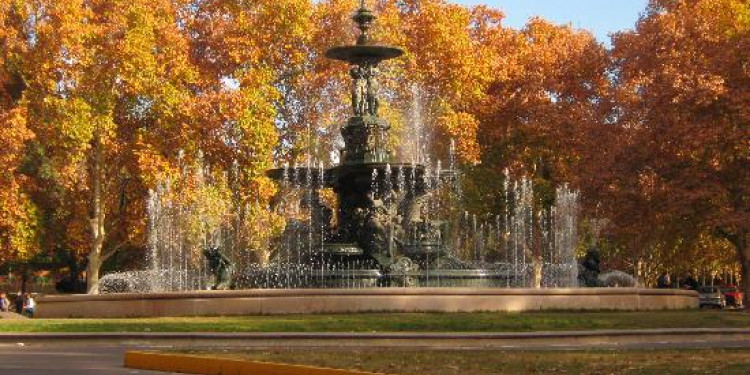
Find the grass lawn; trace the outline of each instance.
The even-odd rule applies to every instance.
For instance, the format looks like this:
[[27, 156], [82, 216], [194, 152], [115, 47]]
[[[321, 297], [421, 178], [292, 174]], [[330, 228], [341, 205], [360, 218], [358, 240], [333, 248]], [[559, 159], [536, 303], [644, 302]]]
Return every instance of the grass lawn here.
[[222, 353], [195, 352], [191, 354], [293, 364], [303, 364], [324, 367], [351, 369], [401, 375], [444, 375], [535, 374], [641, 374], [645, 375], [680, 374], [750, 374], [750, 350], [726, 349], [682, 350], [587, 351], [443, 351], [385, 351], [381, 350], [309, 351], [298, 350], [280, 351], [258, 351]]
[[386, 313], [268, 316], [224, 317], [104, 319], [46, 319], [0, 320], [0, 332], [238, 332], [511, 332], [620, 329], [675, 328], [750, 328], [750, 314], [738, 311], [669, 311], [647, 312], [568, 312], [483, 313]]

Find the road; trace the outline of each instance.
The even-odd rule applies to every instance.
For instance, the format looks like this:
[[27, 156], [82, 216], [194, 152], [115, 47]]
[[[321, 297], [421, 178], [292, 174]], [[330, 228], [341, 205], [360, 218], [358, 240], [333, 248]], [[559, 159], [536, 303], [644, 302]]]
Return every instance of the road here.
[[511, 334], [520, 337], [502, 339], [498, 338], [490, 339], [478, 334], [464, 337], [460, 334], [447, 334], [455, 337], [439, 338], [446, 334], [428, 335], [420, 339], [418, 334], [386, 334], [388, 338], [365, 334], [310, 333], [292, 334], [167, 334], [171, 337], [159, 337], [159, 333], [148, 335], [154, 337], [98, 337], [94, 334], [87, 339], [71, 337], [48, 338], [0, 334], [0, 374], [27, 375], [58, 375], [75, 374], [120, 375], [124, 374], [163, 375], [167, 373], [127, 369], [122, 366], [124, 353], [128, 350], [156, 350], [179, 349], [236, 350], [293, 349], [340, 350], [353, 349], [391, 350], [396, 346], [417, 350], [495, 350], [499, 351], [522, 350], [616, 350], [706, 348], [739, 348], [750, 349], [750, 342], [745, 331], [741, 329], [717, 334], [665, 335], [641, 335], [633, 337], [613, 335], [590, 338], [560, 335], [559, 333], [545, 334], [535, 339], [528, 339], [541, 333]]
[[151, 375], [164, 375], [168, 373], [128, 369], [123, 367], [123, 353], [129, 349], [148, 349], [114, 344], [100, 344], [71, 342], [66, 345], [60, 344], [31, 343], [23, 345], [16, 344], [0, 343], [0, 373], [4, 374], [23, 375], [118, 375], [130, 374]]

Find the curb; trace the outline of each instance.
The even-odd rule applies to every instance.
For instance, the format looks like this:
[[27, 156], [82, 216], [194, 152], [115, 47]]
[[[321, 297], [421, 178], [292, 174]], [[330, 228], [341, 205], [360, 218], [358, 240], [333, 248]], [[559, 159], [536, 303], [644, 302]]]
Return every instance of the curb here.
[[315, 367], [303, 365], [294, 365], [233, 359], [203, 357], [190, 355], [168, 354], [153, 353], [134, 351], [127, 351], [124, 358], [124, 368], [193, 374], [218, 375], [376, 375], [376, 373]]

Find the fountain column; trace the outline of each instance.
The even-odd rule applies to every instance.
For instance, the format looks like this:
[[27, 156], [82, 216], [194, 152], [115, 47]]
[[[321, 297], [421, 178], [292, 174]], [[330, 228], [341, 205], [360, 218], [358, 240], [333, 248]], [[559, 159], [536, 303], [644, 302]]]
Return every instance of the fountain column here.
[[341, 130], [345, 145], [341, 152], [341, 164], [335, 168], [335, 177], [333, 187], [338, 197], [339, 203], [338, 213], [339, 225], [334, 236], [337, 242], [354, 244], [362, 249], [365, 255], [374, 260], [382, 267], [390, 264], [391, 255], [392, 217], [384, 201], [385, 197], [394, 193], [393, 183], [383, 184], [391, 187], [386, 191], [381, 187], [381, 196], [376, 196], [372, 190], [372, 179], [373, 171], [378, 175], [392, 177], [385, 171], [393, 160], [393, 154], [388, 145], [390, 126], [387, 121], [378, 115], [379, 103], [379, 64], [383, 61], [401, 56], [404, 52], [398, 48], [371, 44], [369, 30], [376, 17], [362, 2], [360, 7], [352, 17], [360, 31], [355, 45], [335, 47], [325, 52], [328, 58], [350, 63], [351, 91], [351, 106], [352, 114]]

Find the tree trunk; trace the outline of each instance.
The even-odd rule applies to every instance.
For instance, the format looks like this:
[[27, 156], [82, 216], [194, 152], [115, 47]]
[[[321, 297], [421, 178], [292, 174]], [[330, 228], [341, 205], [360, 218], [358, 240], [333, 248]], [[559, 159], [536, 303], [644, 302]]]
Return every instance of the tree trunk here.
[[748, 248], [748, 231], [743, 228], [736, 232], [732, 232], [722, 228], [716, 228], [719, 235], [727, 240], [735, 247], [741, 266], [741, 284], [740, 288], [743, 294], [743, 305], [747, 307], [750, 300], [750, 248]]
[[87, 266], [87, 294], [99, 294], [99, 274], [100, 268], [104, 260], [102, 256], [102, 252], [105, 236], [104, 220], [105, 218], [102, 187], [103, 173], [103, 153], [100, 141], [97, 136], [92, 149], [93, 155], [91, 169], [91, 183], [90, 212], [89, 225], [91, 240]]
[[21, 294], [24, 295], [27, 293], [28, 274], [28, 270], [27, 269], [23, 269], [21, 275], [21, 287], [20, 285]]
[[750, 300], [750, 249], [747, 245], [746, 236], [736, 244], [738, 253], [740, 254], [741, 270], [741, 287], [743, 294], [743, 306], [749, 306]]
[[750, 249], [747, 245], [748, 235], [747, 231], [741, 231], [735, 234], [730, 234], [726, 232], [722, 232], [724, 236], [736, 249], [741, 266], [741, 288], [743, 295], [743, 305], [747, 307], [750, 300]]
[[91, 234], [93, 238], [91, 244], [91, 249], [88, 258], [86, 274], [87, 286], [87, 294], [99, 294], [99, 276], [100, 268], [103, 262], [102, 251], [104, 239], [104, 233], [103, 226], [93, 223], [95, 222], [99, 222], [99, 220], [92, 220], [92, 225]]
[[99, 272], [101, 264], [100, 258], [99, 254], [93, 252], [89, 254], [86, 272], [87, 290], [87, 294], [98, 294], [99, 290]]

